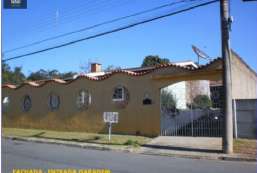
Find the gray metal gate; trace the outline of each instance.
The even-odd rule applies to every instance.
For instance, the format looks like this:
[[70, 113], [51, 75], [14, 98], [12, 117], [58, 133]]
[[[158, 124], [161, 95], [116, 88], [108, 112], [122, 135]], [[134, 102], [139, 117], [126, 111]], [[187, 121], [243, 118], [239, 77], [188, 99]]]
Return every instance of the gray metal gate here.
[[198, 109], [200, 110], [187, 110], [175, 113], [162, 112], [161, 127], [161, 135], [164, 136], [197, 136], [216, 137], [220, 137], [222, 136], [223, 126], [223, 117], [221, 112], [220, 109], [213, 110], [209, 109], [204, 110]]

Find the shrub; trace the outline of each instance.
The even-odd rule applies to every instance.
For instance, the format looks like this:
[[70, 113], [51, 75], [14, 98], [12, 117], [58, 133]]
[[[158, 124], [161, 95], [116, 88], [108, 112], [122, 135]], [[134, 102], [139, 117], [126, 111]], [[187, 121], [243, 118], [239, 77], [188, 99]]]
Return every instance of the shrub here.
[[212, 103], [209, 97], [210, 96], [204, 95], [197, 95], [193, 100], [192, 106], [195, 110], [195, 108], [204, 109], [210, 108], [212, 105]]
[[140, 144], [139, 145], [138, 141], [134, 141], [134, 140], [129, 139], [123, 144], [125, 145], [129, 145], [134, 147], [138, 147]]

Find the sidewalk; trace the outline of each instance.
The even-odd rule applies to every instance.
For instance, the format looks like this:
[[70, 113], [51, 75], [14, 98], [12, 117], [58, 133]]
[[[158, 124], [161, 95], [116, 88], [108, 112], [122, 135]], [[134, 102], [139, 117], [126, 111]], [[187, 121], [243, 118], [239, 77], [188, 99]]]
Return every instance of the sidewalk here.
[[219, 145], [222, 139], [216, 138], [205, 138], [177, 137], [157, 137], [147, 144], [141, 147], [124, 146], [116, 145], [103, 145], [99, 144], [87, 143], [68, 141], [49, 139], [29, 137], [20, 137], [10, 136], [5, 138], [13, 140], [29, 141], [31, 142], [46, 143], [63, 145], [90, 149], [101, 150], [109, 150], [121, 152], [128, 152], [149, 155], [153, 155], [164, 156], [185, 158], [198, 159], [220, 160], [239, 161], [252, 161], [257, 162], [256, 158], [253, 158], [246, 155], [240, 154], [232, 154], [230, 155], [221, 153], [221, 146]]
[[145, 154], [158, 155], [178, 157], [192, 158], [197, 159], [209, 159], [213, 160], [217, 159], [221, 160], [244, 161], [256, 161], [256, 158], [253, 158], [247, 155], [239, 154], [230, 154], [230, 155], [222, 153], [222, 140], [221, 138], [199, 137], [186, 137], [164, 136], [159, 136], [147, 144], [142, 147], [141, 148], [141, 152]]

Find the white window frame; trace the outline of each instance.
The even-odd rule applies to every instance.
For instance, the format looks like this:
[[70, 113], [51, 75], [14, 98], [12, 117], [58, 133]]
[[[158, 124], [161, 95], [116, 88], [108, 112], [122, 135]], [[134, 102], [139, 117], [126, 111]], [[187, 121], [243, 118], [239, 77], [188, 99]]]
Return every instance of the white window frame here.
[[[60, 107], [61, 99], [59, 95], [52, 93], [49, 95], [48, 104], [51, 111], [55, 111], [59, 109]], [[56, 97], [58, 101], [58, 104], [57, 102], [58, 105], [53, 105], [53, 101], [52, 103], [53, 99], [52, 101], [53, 97]]]
[[[84, 89], [83, 89], [81, 90], [80, 90], [78, 95], [77, 98], [77, 106], [79, 109], [87, 107], [91, 104], [91, 95], [89, 91]], [[84, 96], [82, 97], [81, 98], [81, 93], [84, 92]], [[89, 100], [86, 100], [87, 99]]]
[[2, 105], [2, 111], [5, 112], [6, 112], [10, 104], [10, 97], [9, 96], [5, 96], [4, 98], [3, 96]]
[[[125, 91], [124, 87], [120, 86], [116, 87], [115, 86], [114, 92], [112, 96], [112, 100], [115, 101], [124, 101], [125, 97]], [[113, 98], [114, 94], [116, 89], [122, 89], [122, 97], [120, 98]]]

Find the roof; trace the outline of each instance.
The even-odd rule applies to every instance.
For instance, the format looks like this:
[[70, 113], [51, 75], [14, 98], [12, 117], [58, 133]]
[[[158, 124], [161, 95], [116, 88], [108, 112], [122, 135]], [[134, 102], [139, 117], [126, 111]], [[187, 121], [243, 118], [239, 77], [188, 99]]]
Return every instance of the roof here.
[[[197, 64], [196, 65], [193, 61], [187, 60], [189, 61], [184, 61], [178, 62], [168, 63], [171, 64], [176, 65], [184, 67], [193, 67], [197, 68], [198, 67]], [[149, 66], [145, 67], [136, 67], [123, 69], [123, 70], [134, 71], [134, 72], [143, 71], [150, 70], [156, 68], [156, 66]]]
[[200, 66], [198, 67], [190, 66], [186, 66], [175, 64], [176, 63], [162, 64], [158, 65], [149, 67], [126, 69], [120, 69], [112, 71], [105, 73], [99, 73], [102, 75], [97, 75], [95, 76], [83, 74], [79, 75], [74, 79], [67, 80], [57, 79], [44, 80], [36, 81], [27, 81], [18, 86], [17, 86], [10, 84], [6, 84], [2, 85], [2, 88], [17, 89], [22, 87], [28, 85], [32, 87], [41, 87], [49, 83], [55, 83], [67, 85], [77, 80], [82, 78], [93, 81], [101, 81], [109, 78], [116, 74], [123, 74], [134, 77], [141, 76], [151, 73], [155, 72], [157, 70], [169, 68], [177, 68], [189, 71], [189, 72], [193, 71], [202, 70], [207, 68], [213, 64], [221, 61], [221, 58], [217, 58], [205, 65]]

